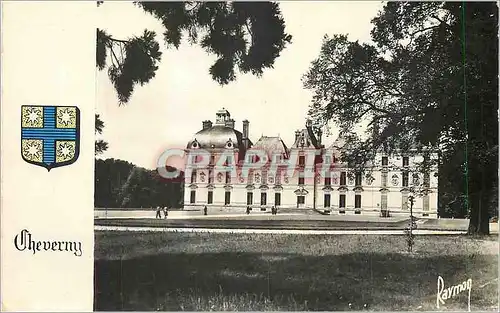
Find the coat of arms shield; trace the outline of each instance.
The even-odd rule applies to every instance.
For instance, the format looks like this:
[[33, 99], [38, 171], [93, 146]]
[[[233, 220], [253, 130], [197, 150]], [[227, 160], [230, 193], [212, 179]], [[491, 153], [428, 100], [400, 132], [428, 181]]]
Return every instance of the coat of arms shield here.
[[79, 109], [75, 106], [47, 106], [25, 105], [21, 107], [21, 154], [23, 159], [29, 163], [44, 167], [49, 171], [53, 168], [72, 164], [77, 160], [79, 155], [80, 123], [80, 114]]

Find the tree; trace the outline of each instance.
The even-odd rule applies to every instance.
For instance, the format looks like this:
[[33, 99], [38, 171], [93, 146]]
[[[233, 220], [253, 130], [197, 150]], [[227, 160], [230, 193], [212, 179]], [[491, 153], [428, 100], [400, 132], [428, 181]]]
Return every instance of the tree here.
[[[94, 204], [96, 208], [146, 208], [159, 206], [168, 206], [174, 208], [182, 207], [183, 203], [184, 189], [183, 191], [184, 173], [180, 170], [180, 174], [177, 178], [165, 179], [160, 176], [156, 170], [150, 170], [136, 166], [132, 163], [121, 160], [113, 159], [107, 159], [105, 160], [95, 159], [95, 191]], [[167, 171], [175, 171], [175, 168], [167, 166]]]
[[371, 33], [375, 45], [349, 41], [346, 36], [338, 35], [331, 37], [325, 36], [319, 57], [313, 61], [309, 70], [304, 77], [304, 86], [315, 91], [310, 113], [322, 126], [333, 120], [344, 133], [363, 120], [369, 120], [369, 131], [379, 130], [376, 135], [364, 141], [360, 147], [347, 153], [346, 158], [362, 155], [366, 159], [381, 146], [390, 152], [396, 149], [407, 149], [414, 144], [418, 147], [438, 148], [440, 152], [439, 171], [442, 178], [440, 188], [445, 193], [439, 198], [464, 204], [470, 218], [469, 234], [489, 234], [490, 203], [498, 201], [496, 197], [498, 153], [498, 70], [498, 10], [495, 3], [421, 2], [388, 2], [373, 21], [374, 27]]
[[[103, 140], [96, 140], [95, 143], [95, 155], [99, 155], [106, 151], [108, 147], [108, 143]], [[99, 114], [95, 114], [95, 133], [98, 134], [102, 134], [103, 129], [104, 127], [104, 123], [100, 118]]]
[[[223, 86], [236, 79], [236, 68], [241, 72], [261, 76], [265, 68], [272, 68], [275, 60], [287, 44], [291, 42], [291, 36], [285, 33], [285, 25], [278, 4], [269, 2], [191, 2], [135, 2], [135, 5], [159, 20], [165, 28], [163, 36], [167, 46], [178, 48], [186, 35], [191, 43], [198, 44], [209, 53], [217, 55], [217, 59], [209, 70], [212, 78]], [[96, 63], [99, 70], [108, 69], [108, 75], [116, 90], [120, 104], [128, 102], [136, 85], [148, 83], [154, 77], [162, 55], [159, 44], [155, 39], [156, 33], [145, 29], [142, 35], [124, 39], [114, 38], [104, 30], [97, 29]], [[97, 1], [99, 6], [103, 1]]]
[[130, 173], [135, 166], [129, 162], [113, 159], [107, 159], [105, 160], [95, 159], [95, 178], [94, 199], [95, 207], [112, 208], [121, 207], [121, 203], [120, 192]]

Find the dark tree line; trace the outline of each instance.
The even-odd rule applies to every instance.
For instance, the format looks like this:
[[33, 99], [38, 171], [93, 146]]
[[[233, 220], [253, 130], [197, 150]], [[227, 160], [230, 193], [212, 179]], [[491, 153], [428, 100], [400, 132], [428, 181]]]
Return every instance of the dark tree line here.
[[[95, 194], [94, 199], [96, 208], [147, 208], [159, 206], [167, 206], [173, 208], [179, 208], [183, 206], [183, 171], [178, 178], [172, 179], [166, 179], [161, 177], [156, 170], [150, 170], [136, 166], [131, 163], [125, 161], [113, 159], [100, 160], [96, 158], [95, 165]], [[167, 170], [172, 171], [176, 169], [167, 166]]]

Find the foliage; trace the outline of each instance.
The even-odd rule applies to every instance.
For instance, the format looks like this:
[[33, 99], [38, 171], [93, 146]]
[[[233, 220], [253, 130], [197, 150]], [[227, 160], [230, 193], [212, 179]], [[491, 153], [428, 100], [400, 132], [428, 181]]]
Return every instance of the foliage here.
[[[287, 44], [291, 42], [291, 36], [285, 33], [285, 25], [278, 4], [269, 2], [168, 2], [135, 2], [136, 6], [148, 13], [161, 22], [165, 30], [163, 34], [164, 40], [168, 47], [178, 48], [186, 34], [190, 43], [200, 45], [207, 53], [214, 54], [217, 58], [209, 70], [212, 78], [223, 86], [236, 79], [236, 68], [241, 72], [261, 76], [265, 68], [272, 68], [275, 60]], [[149, 82], [155, 75], [162, 54], [154, 32], [145, 29], [142, 36], [135, 36], [125, 40], [114, 38], [103, 30], [97, 29], [96, 63], [99, 70], [103, 70], [108, 66], [108, 75], [115, 87], [121, 104], [128, 102], [135, 86]]]
[[[149, 208], [159, 206], [182, 207], [183, 201], [183, 186], [182, 171], [180, 178], [167, 180], [162, 178], [155, 170], [148, 170], [134, 165], [126, 161], [111, 159], [104, 160], [96, 160], [95, 169], [95, 206], [109, 208]], [[170, 166], [168, 170], [174, 170]]]
[[[101, 154], [108, 149], [108, 143], [103, 140], [100, 139], [95, 141], [95, 155], [99, 155]], [[95, 114], [95, 133], [98, 134], [102, 134], [104, 126], [104, 123], [100, 118], [99, 114]]]
[[374, 27], [371, 33], [374, 45], [349, 41], [346, 35], [325, 36], [319, 57], [313, 61], [309, 70], [304, 77], [304, 86], [314, 92], [310, 113], [321, 127], [332, 121], [339, 126], [341, 133], [347, 133], [361, 121], [369, 120], [368, 132], [374, 134], [360, 144], [346, 146], [354, 147], [343, 156], [348, 160], [361, 156], [365, 162], [373, 156], [373, 152], [382, 148], [390, 153], [400, 151], [420, 153], [427, 148], [439, 149], [440, 199], [441, 205], [449, 208], [450, 203], [442, 203], [451, 199], [456, 204], [463, 203], [471, 219], [471, 232], [488, 233], [489, 203], [494, 202], [499, 194], [493, 192], [497, 186], [498, 160], [498, 40], [497, 36], [498, 10], [495, 3], [426, 2], [388, 2], [372, 22]]

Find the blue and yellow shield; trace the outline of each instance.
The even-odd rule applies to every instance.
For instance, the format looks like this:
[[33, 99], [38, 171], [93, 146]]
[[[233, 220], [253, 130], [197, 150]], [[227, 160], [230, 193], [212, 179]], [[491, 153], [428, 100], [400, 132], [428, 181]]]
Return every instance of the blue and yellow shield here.
[[22, 157], [26, 162], [44, 167], [49, 171], [53, 168], [72, 164], [76, 161], [79, 155], [79, 139], [80, 113], [78, 108], [74, 106], [31, 106], [21, 106], [21, 153]]

